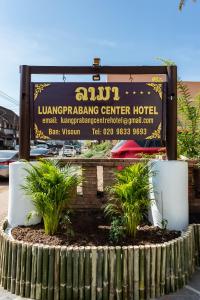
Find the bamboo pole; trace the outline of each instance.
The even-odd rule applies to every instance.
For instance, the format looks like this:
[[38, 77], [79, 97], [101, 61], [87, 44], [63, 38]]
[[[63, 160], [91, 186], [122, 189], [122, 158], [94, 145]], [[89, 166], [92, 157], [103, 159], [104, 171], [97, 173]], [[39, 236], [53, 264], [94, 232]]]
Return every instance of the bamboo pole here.
[[6, 239], [6, 243], [5, 252], [4, 262], [3, 277], [3, 285], [4, 289], [7, 289], [7, 279], [8, 265], [8, 261], [9, 245], [9, 241], [10, 240]]
[[121, 259], [122, 253], [121, 248], [122, 247], [118, 246], [116, 248], [116, 299], [118, 300], [122, 300], [122, 257]]
[[62, 246], [61, 248], [60, 257], [60, 300], [65, 300], [66, 283], [66, 265], [67, 267], [66, 261], [66, 257], [67, 247]]
[[161, 278], [160, 291], [160, 295], [163, 296], [164, 296], [165, 292], [165, 282], [166, 274], [165, 276], [166, 270], [166, 246], [164, 243], [161, 248]]
[[148, 245], [146, 245], [144, 250], [145, 252], [145, 289], [146, 299], [149, 300], [150, 298], [150, 275], [151, 277], [150, 272], [150, 246]]
[[20, 296], [24, 297], [25, 295], [25, 287], [26, 271], [26, 258], [27, 244], [23, 243], [22, 246], [21, 262], [21, 266], [20, 283]]
[[139, 281], [140, 279], [139, 274], [140, 276], [139, 267], [139, 248], [138, 246], [134, 246], [133, 249], [134, 268], [133, 269], [133, 284], [134, 282], [133, 295], [132, 294], [131, 299], [138, 300], [139, 298]]
[[177, 291], [179, 286], [178, 275], [178, 268], [179, 270], [178, 261], [178, 243], [176, 238], [174, 241], [174, 266], [175, 282], [175, 291]]
[[185, 252], [184, 245], [184, 241], [183, 237], [180, 237], [180, 241], [181, 257], [181, 272], [182, 282], [182, 286], [184, 286], [186, 282], [185, 273]]
[[[134, 275], [134, 267], [135, 269], [134, 262], [134, 247], [132, 246], [128, 246], [127, 253], [128, 251], [128, 297], [129, 299], [133, 299], [133, 291]], [[138, 292], [139, 290], [139, 279], [138, 281]], [[135, 299], [137, 299], [136, 297]]]
[[25, 297], [28, 298], [30, 297], [31, 287], [31, 273], [32, 257], [32, 244], [27, 244], [26, 259], [26, 269], [25, 286]]
[[97, 247], [92, 247], [91, 250], [92, 257], [91, 274], [91, 300], [96, 300], [96, 296], [97, 280]]
[[74, 247], [73, 252], [73, 300], [78, 300], [79, 284], [78, 280], [79, 278], [79, 249], [78, 247]]
[[188, 246], [186, 233], [183, 237], [183, 245], [184, 259], [184, 263], [183, 261], [184, 267], [185, 283], [184, 283], [185, 285], [188, 281], [189, 277], [189, 264], [190, 264], [189, 259]]
[[31, 289], [30, 298], [35, 299], [36, 291], [36, 283], [37, 267], [37, 254], [38, 248], [36, 243], [34, 246], [33, 244], [32, 251], [32, 260], [31, 277]]
[[1, 274], [2, 271], [2, 240], [1, 231], [0, 234], [0, 285], [1, 283], [2, 272]]
[[153, 245], [151, 247], [151, 267], [150, 265], [151, 272], [150, 270], [151, 278], [150, 276], [151, 280], [151, 284], [150, 289], [151, 293], [149, 294], [151, 294], [151, 298], [155, 299], [155, 281], [156, 277], [155, 276], [156, 272], [155, 268], [156, 264], [156, 247], [157, 246]]
[[79, 280], [78, 278], [79, 284], [79, 300], [84, 300], [84, 266], [85, 268], [84, 263], [85, 263], [84, 258], [85, 251], [84, 247], [80, 247], [79, 250], [79, 268], [78, 266], [79, 272]]
[[11, 289], [11, 273], [12, 257], [12, 241], [9, 240], [8, 242], [9, 246], [8, 255], [8, 261], [7, 276], [7, 290], [10, 291]]
[[54, 298], [54, 271], [55, 255], [55, 248], [53, 247], [49, 247], [49, 255], [48, 272], [48, 300], [53, 300]]
[[60, 282], [60, 248], [61, 248], [60, 246], [56, 246], [55, 248], [55, 252], [54, 269], [54, 300], [59, 300], [59, 296]]
[[4, 250], [4, 240], [1, 234], [0, 236], [0, 246], [1, 244], [0, 251], [0, 286], [2, 283], [2, 270], [3, 264]]
[[73, 249], [72, 247], [68, 247], [67, 250], [66, 255], [67, 253], [67, 274], [66, 291], [66, 299], [72, 299], [72, 266], [73, 268], [72, 261], [72, 249]]
[[5, 256], [6, 252], [6, 241], [3, 237], [2, 248], [2, 252], [1, 267], [1, 284], [3, 287], [4, 283], [4, 265], [6, 254]]
[[170, 243], [170, 288], [171, 292], [175, 292], [175, 281], [174, 266], [174, 243], [172, 240]]
[[115, 248], [113, 247], [109, 247], [109, 272], [110, 276], [109, 285], [109, 300], [114, 300], [115, 296], [115, 265], [116, 261]]
[[17, 258], [17, 243], [13, 241], [12, 246], [12, 260], [11, 275], [11, 293], [15, 293], [16, 278], [16, 274]]
[[[190, 244], [191, 246], [191, 252], [192, 268], [192, 272], [191, 276], [195, 271], [195, 268], [198, 264], [198, 260], [196, 254], [196, 245], [198, 242], [199, 241], [195, 240], [195, 235], [196, 235], [194, 231], [194, 229], [196, 226], [195, 224], [195, 227], [191, 227], [191, 233], [189, 242], [192, 244]], [[197, 240], [197, 237], [196, 238]]]
[[88, 245], [86, 248], [85, 246], [85, 274], [84, 272], [85, 281], [84, 292], [85, 300], [90, 300], [91, 284], [91, 249]]
[[97, 246], [97, 290], [96, 299], [98, 300], [102, 300], [103, 294], [103, 249], [100, 245], [98, 248]]
[[180, 236], [177, 240], [177, 247], [178, 251], [177, 255], [178, 263], [178, 287], [179, 289], [183, 287], [182, 272], [182, 256], [181, 241]]
[[161, 274], [161, 246], [162, 245], [158, 244], [156, 246], [156, 297], [160, 297], [160, 290]]
[[144, 250], [144, 246], [139, 246], [139, 290], [140, 300], [144, 300], [145, 298], [145, 263]]
[[38, 245], [37, 258], [37, 263], [36, 280], [36, 300], [41, 300], [42, 298], [42, 259], [43, 249], [42, 245]]
[[198, 224], [194, 224], [192, 229], [193, 233], [193, 240], [195, 255], [195, 265], [199, 266], [199, 262], [198, 247], [199, 243], [198, 228]]
[[122, 247], [122, 260], [123, 276], [122, 274], [123, 279], [122, 283], [123, 295], [123, 300], [128, 300], [128, 256], [127, 247], [123, 246], [125, 247]]
[[49, 258], [49, 246], [45, 245], [43, 246], [42, 263], [42, 300], [46, 300], [47, 298], [48, 292], [47, 294], [48, 288], [48, 268], [49, 260], [48, 262]]
[[22, 244], [20, 241], [17, 245], [17, 259], [16, 274], [16, 281], [15, 294], [18, 295], [20, 294], [20, 281], [21, 265], [21, 256], [22, 248]]

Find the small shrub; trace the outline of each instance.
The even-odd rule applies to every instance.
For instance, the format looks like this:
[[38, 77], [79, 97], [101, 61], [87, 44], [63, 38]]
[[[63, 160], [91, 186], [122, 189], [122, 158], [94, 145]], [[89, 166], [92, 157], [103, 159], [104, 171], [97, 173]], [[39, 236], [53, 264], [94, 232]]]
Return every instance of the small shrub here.
[[32, 166], [26, 169], [27, 175], [25, 179], [25, 183], [22, 187], [26, 194], [30, 196], [35, 206], [37, 214], [43, 218], [44, 224], [45, 233], [51, 235], [55, 234], [56, 232], [64, 210], [68, 207], [72, 199], [77, 186], [80, 181], [80, 177], [77, 173], [77, 169], [69, 165], [61, 168], [60, 169], [58, 161], [41, 159], [37, 165], [28, 164]]
[[142, 220], [150, 204], [149, 194], [150, 190], [149, 178], [150, 172], [147, 163], [137, 163], [125, 168], [121, 171], [116, 171], [116, 180], [113, 186], [111, 186], [108, 190], [110, 198], [107, 203], [105, 207], [105, 214], [112, 217], [119, 218], [123, 221], [123, 225], [125, 230], [127, 234], [133, 237], [135, 236], [137, 227]]
[[109, 235], [110, 240], [115, 243], [117, 243], [121, 241], [125, 236], [125, 232], [124, 228], [123, 219], [119, 217], [117, 218], [113, 218], [112, 222], [111, 223], [111, 227]]

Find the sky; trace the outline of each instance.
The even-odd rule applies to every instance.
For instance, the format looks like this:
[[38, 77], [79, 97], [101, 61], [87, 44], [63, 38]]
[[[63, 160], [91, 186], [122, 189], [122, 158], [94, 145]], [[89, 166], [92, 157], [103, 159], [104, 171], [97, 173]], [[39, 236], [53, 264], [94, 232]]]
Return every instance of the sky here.
[[[172, 60], [177, 64], [179, 76], [184, 80], [195, 81], [200, 81], [200, 0], [195, 3], [188, 0], [181, 13], [178, 9], [179, 0], [103, 0], [99, 1], [93, 0], [27, 0], [0, 0], [0, 105], [18, 112], [20, 78], [19, 65], [75, 65], [79, 66], [86, 65], [91, 65], [94, 57], [101, 57], [101, 65], [159, 65], [158, 57]], [[33, 81], [41, 80], [48, 81], [62, 81], [62, 75], [57, 77], [32, 77]], [[3, 92], [15, 100], [10, 99], [1, 96]], [[74, 81], [72, 77], [67, 76], [68, 81]], [[82, 77], [75, 80], [83, 81]]]

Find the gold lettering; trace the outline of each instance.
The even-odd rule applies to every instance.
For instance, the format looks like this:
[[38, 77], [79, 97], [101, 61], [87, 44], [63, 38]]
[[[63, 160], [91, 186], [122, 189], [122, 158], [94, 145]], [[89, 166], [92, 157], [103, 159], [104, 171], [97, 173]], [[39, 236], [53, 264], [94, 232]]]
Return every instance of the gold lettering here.
[[119, 101], [120, 99], [119, 92], [119, 88], [117, 87], [112, 87], [112, 92], [114, 93], [113, 100], [115, 101]]
[[106, 87], [100, 86], [99, 88], [98, 86], [98, 91], [99, 93], [96, 98], [97, 100], [102, 101], [108, 101], [110, 99], [110, 95], [111, 87]]
[[88, 91], [90, 94], [90, 99], [91, 101], [95, 101], [96, 99], [95, 92], [95, 88], [94, 87], [90, 87], [89, 86]]
[[88, 99], [88, 93], [87, 88], [82, 87], [78, 87], [78, 89], [77, 87], [75, 91], [76, 95], [76, 100], [79, 101], [87, 101]]

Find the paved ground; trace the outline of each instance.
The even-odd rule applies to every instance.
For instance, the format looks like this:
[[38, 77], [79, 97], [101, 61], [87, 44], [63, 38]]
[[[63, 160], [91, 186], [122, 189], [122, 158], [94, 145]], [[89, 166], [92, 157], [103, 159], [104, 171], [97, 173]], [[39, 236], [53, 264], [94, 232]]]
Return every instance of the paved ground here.
[[[179, 292], [162, 297], [156, 300], [200, 300], [200, 268], [198, 268], [196, 272], [193, 276], [191, 280], [186, 287], [180, 290]], [[6, 215], [7, 215], [8, 195], [8, 181], [0, 181], [0, 218], [1, 218]], [[28, 298], [24, 298], [14, 295], [9, 292], [5, 291], [1, 286], [0, 289], [0, 300], [24, 300]]]

